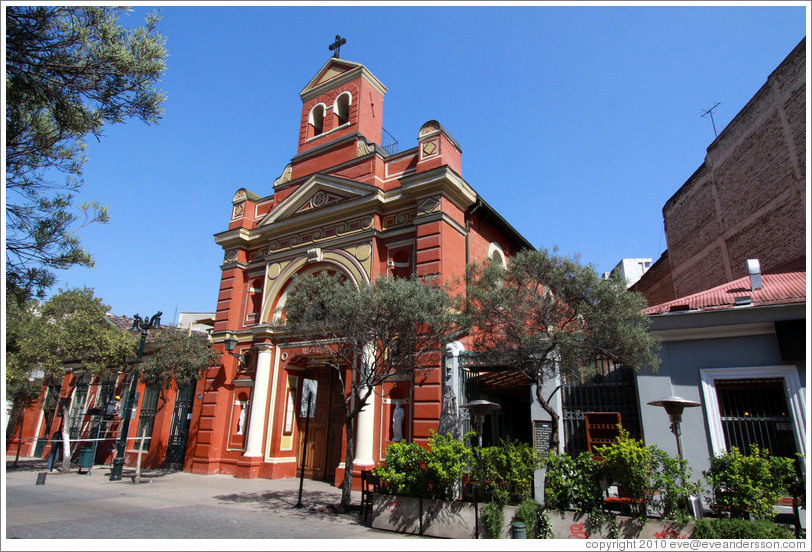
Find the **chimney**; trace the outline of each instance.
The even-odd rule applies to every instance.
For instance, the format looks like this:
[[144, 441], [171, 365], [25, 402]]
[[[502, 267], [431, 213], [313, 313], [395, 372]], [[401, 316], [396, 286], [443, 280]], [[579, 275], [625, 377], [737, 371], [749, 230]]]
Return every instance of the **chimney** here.
[[755, 291], [763, 288], [761, 275], [760, 264], [758, 259], [747, 259], [747, 269], [749, 274], [750, 282], [750, 287], [751, 291]]

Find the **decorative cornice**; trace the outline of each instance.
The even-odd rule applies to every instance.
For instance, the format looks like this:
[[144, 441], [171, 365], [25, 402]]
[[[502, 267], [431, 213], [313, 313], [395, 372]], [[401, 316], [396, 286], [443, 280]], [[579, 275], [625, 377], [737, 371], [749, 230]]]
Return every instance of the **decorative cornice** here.
[[239, 248], [248, 248], [255, 247], [260, 235], [257, 230], [251, 230], [240, 227], [228, 230], [214, 234], [215, 243], [226, 249]]
[[477, 200], [477, 194], [469, 184], [459, 175], [447, 166], [442, 166], [435, 169], [406, 176], [401, 179], [402, 192], [417, 199], [429, 195], [442, 194], [456, 203], [464, 210], [471, 206]]

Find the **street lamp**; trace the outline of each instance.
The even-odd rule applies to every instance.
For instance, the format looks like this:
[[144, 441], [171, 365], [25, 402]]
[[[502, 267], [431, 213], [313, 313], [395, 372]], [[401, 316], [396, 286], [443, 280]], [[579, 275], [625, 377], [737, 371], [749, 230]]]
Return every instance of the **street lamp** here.
[[[132, 409], [135, 398], [136, 390], [139, 377], [139, 368], [134, 366], [127, 398], [123, 407], [122, 418], [122, 426], [121, 433], [116, 448], [116, 457], [113, 463], [110, 477], [110, 481], [120, 481], [125, 459], [126, 443], [127, 439]], [[160, 328], [160, 317], [163, 313], [159, 311], [148, 320], [143, 318], [135, 314], [131, 331], [140, 331], [141, 335], [136, 364], [140, 364], [142, 357], [147, 334], [147, 330], [154, 328]]]
[[238, 342], [236, 338], [232, 332], [228, 332], [228, 336], [224, 341], [224, 345], [226, 352], [227, 352], [238, 360], [240, 366], [244, 369], [248, 367], [248, 363], [245, 354], [239, 354], [233, 352], [235, 349]]
[[469, 410], [474, 415], [477, 432], [479, 448], [482, 448], [482, 434], [485, 415], [493, 411], [501, 409], [501, 405], [490, 401], [480, 399], [478, 400], [472, 401], [460, 406]]

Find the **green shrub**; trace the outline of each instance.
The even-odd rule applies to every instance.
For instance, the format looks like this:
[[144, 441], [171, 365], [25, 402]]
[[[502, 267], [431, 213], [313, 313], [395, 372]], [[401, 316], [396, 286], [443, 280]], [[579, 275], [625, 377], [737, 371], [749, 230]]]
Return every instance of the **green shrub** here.
[[498, 502], [490, 502], [482, 511], [480, 516], [483, 528], [484, 527], [489, 538], [501, 538], [503, 526], [503, 505]]
[[646, 446], [640, 441], [630, 437], [627, 431], [620, 427], [620, 434], [615, 443], [602, 446], [596, 449], [603, 459], [603, 467], [604, 475], [609, 481], [617, 484], [620, 496], [630, 498], [633, 502], [632, 511], [638, 515], [646, 515], [647, 505], [658, 511], [665, 517], [686, 522], [689, 515], [689, 497], [698, 495], [701, 489], [700, 483], [692, 481], [693, 474], [686, 460], [672, 457], [655, 445]]
[[655, 455], [651, 447], [644, 446], [642, 442], [631, 437], [626, 429], [620, 428], [620, 433], [614, 443], [596, 448], [597, 453], [602, 457], [605, 473], [611, 481], [617, 483], [619, 493], [635, 502], [633, 510], [639, 515], [645, 514], [645, 503], [653, 492], [653, 476], [655, 469]]
[[534, 472], [540, 465], [537, 453], [530, 444], [508, 439], [502, 441], [501, 446], [475, 449], [472, 459], [472, 468], [471, 473], [472, 479], [478, 483], [480, 496], [485, 500], [498, 502], [502, 504], [513, 503], [518, 503], [531, 496], [534, 482]]
[[382, 491], [391, 494], [418, 497], [423, 495], [427, 486], [427, 475], [424, 468], [429, 454], [428, 450], [416, 443], [402, 441], [389, 444], [386, 451], [386, 460], [373, 469], [373, 474], [379, 476]]
[[731, 517], [738, 518], [773, 519], [775, 515], [774, 505], [788, 490], [788, 486], [795, 476], [792, 459], [769, 456], [769, 451], [753, 444], [749, 455], [742, 455], [737, 447], [731, 447], [729, 451], [719, 456], [711, 457], [709, 470], [702, 472], [714, 492], [711, 501], [721, 511], [730, 513]]
[[429, 439], [430, 454], [427, 455], [425, 462], [427, 489], [425, 497], [444, 500], [451, 500], [456, 498], [458, 486], [471, 460], [471, 452], [463, 442], [454, 439], [450, 434], [444, 435], [432, 432]]
[[563, 511], [571, 508], [583, 512], [590, 512], [601, 507], [603, 495], [601, 484], [602, 468], [588, 452], [583, 452], [576, 457], [565, 454], [552, 454], [547, 459], [547, 466], [545, 478], [544, 503], [547, 508]]
[[382, 490], [387, 493], [407, 496], [450, 500], [455, 498], [457, 486], [470, 461], [471, 452], [463, 443], [454, 439], [449, 435], [442, 435], [432, 432], [429, 439], [429, 450], [415, 443], [401, 442], [391, 443], [387, 448], [385, 461], [374, 468], [373, 473], [380, 477]]
[[793, 531], [787, 527], [775, 524], [768, 520], [753, 520], [718, 518], [703, 518], [696, 521], [695, 527], [694, 538], [701, 539], [790, 539], [795, 537]]
[[682, 522], [687, 522], [691, 516], [689, 497], [699, 495], [701, 491], [701, 485], [697, 482], [692, 481], [693, 473], [686, 460], [671, 456], [654, 445], [650, 445], [654, 461], [654, 471], [652, 475], [654, 494], [649, 502], [666, 518], [673, 519]]
[[525, 524], [526, 528], [526, 535], [528, 539], [544, 539], [553, 537], [551, 523], [544, 507], [536, 502], [533, 498], [527, 498], [518, 506], [512, 522], [521, 522]]

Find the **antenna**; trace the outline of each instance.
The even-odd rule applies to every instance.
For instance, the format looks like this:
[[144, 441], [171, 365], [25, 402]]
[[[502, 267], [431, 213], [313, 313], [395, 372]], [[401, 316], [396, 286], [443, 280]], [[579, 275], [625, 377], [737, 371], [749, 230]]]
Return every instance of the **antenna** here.
[[714, 106], [704, 112], [701, 116], [703, 118], [707, 115], [709, 114], [712, 123], [715, 136], [716, 137], [718, 137], [718, 135], [713, 117], [713, 110], [717, 108], [720, 104], [720, 102], [717, 102]]

